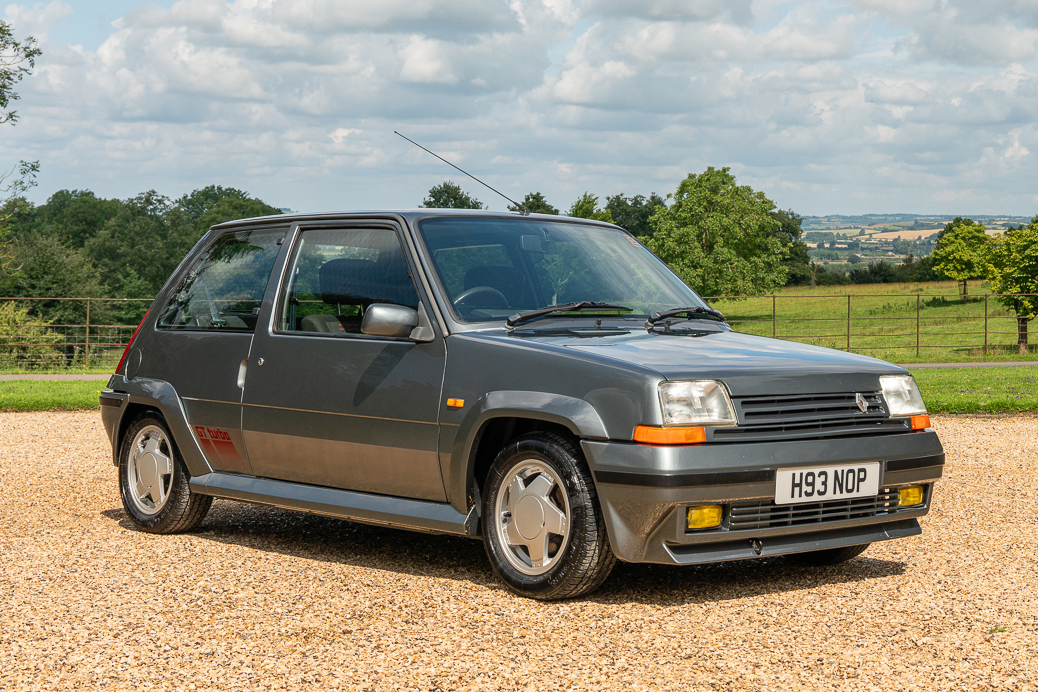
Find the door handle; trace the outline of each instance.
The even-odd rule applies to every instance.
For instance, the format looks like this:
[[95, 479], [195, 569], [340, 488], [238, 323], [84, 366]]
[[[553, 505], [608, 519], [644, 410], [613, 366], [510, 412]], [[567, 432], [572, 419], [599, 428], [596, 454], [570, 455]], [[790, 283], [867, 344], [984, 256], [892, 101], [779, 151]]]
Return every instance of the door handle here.
[[245, 384], [248, 362], [248, 359], [243, 359], [240, 364], [237, 379], [237, 386], [242, 389], [244, 388]]

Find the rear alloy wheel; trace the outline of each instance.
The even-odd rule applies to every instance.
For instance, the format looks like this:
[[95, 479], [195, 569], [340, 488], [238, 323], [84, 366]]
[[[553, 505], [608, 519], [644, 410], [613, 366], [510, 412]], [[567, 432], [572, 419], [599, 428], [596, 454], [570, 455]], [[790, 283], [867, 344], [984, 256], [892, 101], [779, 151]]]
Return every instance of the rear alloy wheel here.
[[576, 447], [564, 437], [548, 433], [536, 433], [517, 439], [499, 454], [490, 471], [483, 500], [484, 540], [487, 553], [496, 572], [508, 586], [519, 594], [543, 600], [552, 600], [578, 596], [594, 590], [605, 580], [616, 561], [609, 546], [592, 479]]
[[871, 544], [867, 543], [858, 545], [800, 553], [786, 555], [786, 559], [805, 565], [818, 566], [836, 565], [850, 560], [864, 552]]
[[140, 417], [131, 424], [124, 437], [120, 452], [119, 474], [121, 495], [124, 507], [132, 523], [141, 530], [154, 533], [176, 533], [190, 530], [200, 523], [211, 506], [212, 498], [192, 493], [189, 486], [189, 477], [163, 418], [156, 412], [151, 412]]

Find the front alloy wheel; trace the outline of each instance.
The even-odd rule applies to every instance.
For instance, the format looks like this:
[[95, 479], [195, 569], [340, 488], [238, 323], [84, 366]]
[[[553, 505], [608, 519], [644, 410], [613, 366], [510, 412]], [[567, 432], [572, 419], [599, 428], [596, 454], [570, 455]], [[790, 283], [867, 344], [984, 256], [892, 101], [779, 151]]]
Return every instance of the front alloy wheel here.
[[534, 576], [543, 574], [556, 565], [567, 547], [570, 533], [570, 505], [561, 480], [552, 468], [536, 459], [522, 460], [507, 473], [508, 484], [504, 491], [498, 493], [493, 521], [499, 543], [505, 547], [504, 555], [512, 567], [525, 574]]
[[534, 433], [515, 440], [499, 454], [491, 468], [485, 486], [482, 509], [484, 544], [494, 570], [507, 586], [519, 594], [543, 600], [553, 600], [578, 596], [591, 592], [605, 580], [615, 563], [615, 556], [610, 548], [592, 477], [577, 447], [568, 438], [552, 433]]

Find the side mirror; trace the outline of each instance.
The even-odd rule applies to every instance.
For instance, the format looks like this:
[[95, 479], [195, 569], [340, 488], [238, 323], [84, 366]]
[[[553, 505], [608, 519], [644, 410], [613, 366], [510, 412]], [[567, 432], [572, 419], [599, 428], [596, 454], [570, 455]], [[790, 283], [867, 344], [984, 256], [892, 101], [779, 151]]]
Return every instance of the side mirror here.
[[366, 309], [361, 326], [361, 332], [368, 335], [400, 338], [409, 337], [412, 331], [419, 323], [419, 315], [417, 311], [409, 307], [390, 304], [372, 304]]

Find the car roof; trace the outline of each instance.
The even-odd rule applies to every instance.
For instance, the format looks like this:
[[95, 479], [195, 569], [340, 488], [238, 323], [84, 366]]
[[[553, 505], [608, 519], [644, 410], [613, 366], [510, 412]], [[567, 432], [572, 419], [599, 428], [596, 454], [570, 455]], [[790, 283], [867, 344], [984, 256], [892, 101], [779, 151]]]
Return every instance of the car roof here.
[[291, 213], [248, 218], [226, 222], [212, 226], [212, 231], [259, 224], [268, 224], [274, 221], [278, 223], [296, 223], [310, 221], [324, 222], [355, 219], [359, 217], [401, 217], [410, 223], [419, 218], [432, 217], [477, 217], [503, 219], [535, 219], [559, 222], [583, 223], [613, 228], [620, 228], [614, 224], [588, 219], [560, 215], [538, 214], [521, 215], [517, 212], [457, 209], [420, 208], [399, 210], [370, 210], [314, 213]]

